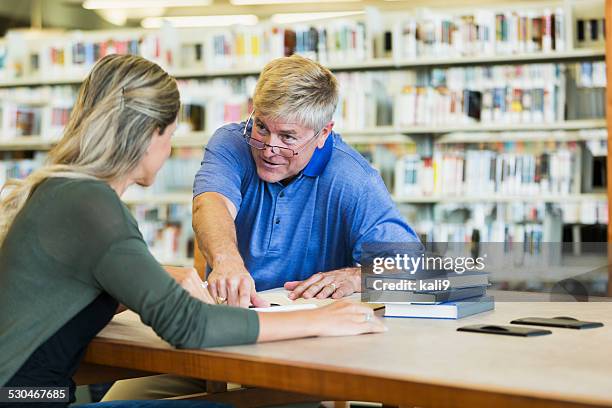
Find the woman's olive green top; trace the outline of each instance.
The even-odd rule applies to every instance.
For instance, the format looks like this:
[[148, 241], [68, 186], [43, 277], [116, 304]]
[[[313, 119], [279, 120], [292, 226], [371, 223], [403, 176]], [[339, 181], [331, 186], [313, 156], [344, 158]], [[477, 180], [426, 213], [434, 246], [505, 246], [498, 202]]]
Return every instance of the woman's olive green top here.
[[245, 309], [205, 304], [192, 297], [175, 282], [149, 252], [135, 220], [115, 192], [104, 182], [83, 179], [49, 178], [38, 186], [14, 221], [0, 250], [0, 386], [6, 383], [38, 347], [100, 295], [105, 292], [140, 315], [142, 321], [153, 328], [160, 337], [177, 347], [194, 348], [252, 343], [256, 341], [259, 331], [259, 322], [256, 312]]

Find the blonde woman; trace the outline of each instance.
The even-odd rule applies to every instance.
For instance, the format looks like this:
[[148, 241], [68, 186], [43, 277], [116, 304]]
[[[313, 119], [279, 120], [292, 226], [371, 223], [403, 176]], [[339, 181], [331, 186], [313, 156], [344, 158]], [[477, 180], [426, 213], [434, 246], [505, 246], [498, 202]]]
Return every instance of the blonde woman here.
[[99, 61], [84, 82], [62, 139], [50, 153], [48, 164], [24, 180], [7, 183], [0, 208], [0, 386], [66, 386], [75, 389], [71, 378], [89, 341], [108, 323], [121, 304], [134, 311], [163, 338], [176, 347], [195, 348], [250, 343], [310, 336], [351, 335], [385, 330], [382, 323], [371, 317], [370, 309], [352, 303], [338, 303], [322, 309], [278, 314], [259, 313], [246, 309], [205, 304], [208, 295], [192, 291], [199, 299], [189, 294], [159, 265], [147, 249], [134, 219], [119, 198], [130, 184], [150, 185], [169, 154], [179, 106], [179, 93], [175, 81], [158, 66], [140, 57], [111, 55]]

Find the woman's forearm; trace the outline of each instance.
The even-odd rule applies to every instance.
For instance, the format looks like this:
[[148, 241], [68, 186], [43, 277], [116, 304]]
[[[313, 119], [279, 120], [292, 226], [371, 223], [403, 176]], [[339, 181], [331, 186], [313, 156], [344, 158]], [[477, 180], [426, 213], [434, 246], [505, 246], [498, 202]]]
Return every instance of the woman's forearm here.
[[259, 331], [258, 342], [282, 340], [304, 337], [311, 337], [320, 335], [318, 328], [319, 324], [315, 316], [315, 311], [311, 310], [287, 312], [259, 312]]
[[381, 332], [386, 330], [382, 321], [374, 316], [373, 310], [368, 306], [344, 300], [316, 309], [291, 312], [259, 312], [259, 334], [257, 340], [259, 342], [290, 339], [303, 337], [322, 336], [336, 336], [353, 335], [371, 332]]

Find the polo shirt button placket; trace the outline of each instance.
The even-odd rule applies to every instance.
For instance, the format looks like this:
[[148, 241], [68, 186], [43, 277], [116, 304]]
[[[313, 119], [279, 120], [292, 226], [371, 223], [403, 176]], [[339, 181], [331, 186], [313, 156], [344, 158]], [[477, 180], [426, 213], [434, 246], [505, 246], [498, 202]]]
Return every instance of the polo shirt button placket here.
[[285, 196], [285, 192], [281, 190], [277, 194], [277, 199], [275, 205], [275, 213], [278, 214], [273, 217], [272, 234], [270, 244], [270, 250], [274, 251], [278, 251], [282, 245], [282, 234], [280, 230], [280, 227], [282, 211], [281, 208], [285, 207], [281, 202], [283, 197]]
[[[277, 216], [274, 223], [277, 225], [280, 224], [280, 217]], [[280, 191], [278, 198], [283, 198], [285, 195], [284, 191]], [[277, 208], [279, 204], [277, 201]]]

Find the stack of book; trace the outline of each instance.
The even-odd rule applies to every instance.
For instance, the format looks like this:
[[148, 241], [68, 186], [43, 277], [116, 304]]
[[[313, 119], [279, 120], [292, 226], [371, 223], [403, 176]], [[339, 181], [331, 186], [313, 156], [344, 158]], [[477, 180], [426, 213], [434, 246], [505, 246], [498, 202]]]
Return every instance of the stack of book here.
[[397, 124], [401, 126], [439, 124], [502, 123], [510, 124], [519, 123], [549, 123], [563, 120], [566, 103], [565, 88], [567, 67], [563, 64], [544, 63], [536, 64], [435, 68], [429, 71], [412, 71], [412, 78], [407, 74], [401, 92], [395, 92], [395, 111]]
[[100, 58], [110, 54], [133, 54], [142, 56], [166, 66], [173, 66], [173, 53], [172, 47], [168, 46], [169, 41], [162, 41], [162, 31], [146, 31], [96, 32], [87, 33], [76, 31], [65, 33], [45, 32], [37, 33], [18, 31], [12, 31], [7, 34], [4, 52], [0, 50], [0, 71], [4, 71], [4, 78], [15, 78], [31, 76], [60, 77], [67, 75], [85, 75]]
[[68, 121], [70, 113], [76, 97], [76, 88], [71, 86], [44, 86], [35, 88], [23, 87], [0, 89], [0, 139], [24, 136], [36, 136], [48, 139], [55, 139], [60, 136], [62, 130]]
[[423, 273], [409, 274], [368, 275], [365, 280], [367, 300], [371, 303], [385, 304], [385, 317], [427, 318], [446, 319], [457, 319], [494, 309], [494, 300], [492, 296], [487, 296], [486, 289], [489, 284], [488, 273], [480, 271], [466, 271], [462, 273], [450, 271], [428, 271]]
[[[418, 56], [456, 56], [487, 55], [561, 51], [565, 50], [565, 13], [562, 8], [541, 10], [536, 9], [507, 12], [497, 12], [490, 10], [479, 10], [473, 14], [465, 13], [454, 15], [425, 9], [420, 12], [421, 16], [404, 19], [394, 26], [396, 37], [403, 46], [397, 48], [401, 58], [408, 58]], [[593, 30], [597, 31], [597, 24]]]
[[600, 17], [594, 18], [577, 18], [575, 22], [576, 24], [576, 47], [587, 47], [600, 46], [605, 44], [605, 19]]
[[161, 263], [175, 265], [193, 265], [194, 235], [191, 225], [191, 209], [189, 205], [172, 204], [168, 205], [144, 204], [131, 205], [132, 214], [137, 221], [143, 238], [154, 257]]
[[573, 141], [567, 142], [549, 141], [545, 143], [516, 141], [472, 144], [436, 144], [433, 157], [422, 157], [417, 154], [407, 154], [396, 162], [395, 175], [396, 173], [395, 194], [399, 196], [423, 196], [432, 195], [453, 196], [469, 194], [474, 195], [497, 195], [544, 194], [565, 195], [581, 193], [582, 172], [584, 167], [590, 168], [584, 157], [588, 150], [584, 145]]
[[33, 172], [36, 169], [40, 168], [46, 158], [45, 154], [37, 152], [32, 159], [24, 159], [2, 160], [0, 162], [0, 188], [10, 179], [23, 179]]
[[332, 61], [354, 62], [366, 60], [369, 54], [369, 49], [366, 33], [366, 26], [364, 22], [347, 20], [338, 20], [326, 25], [318, 24], [317, 26], [301, 25], [290, 27], [273, 25], [269, 26], [260, 26], [220, 31], [213, 34], [201, 33], [205, 40], [199, 45], [203, 50], [203, 59], [207, 68], [213, 70], [218, 69], [242, 67], [262, 67], [267, 61], [296, 53], [321, 62], [325, 64]]

